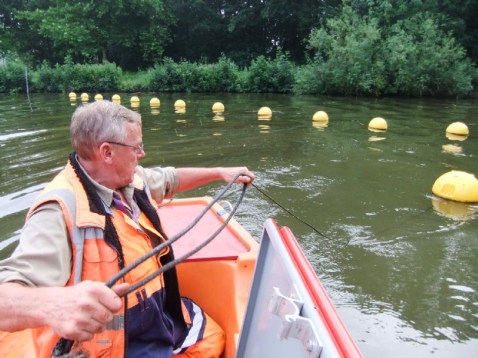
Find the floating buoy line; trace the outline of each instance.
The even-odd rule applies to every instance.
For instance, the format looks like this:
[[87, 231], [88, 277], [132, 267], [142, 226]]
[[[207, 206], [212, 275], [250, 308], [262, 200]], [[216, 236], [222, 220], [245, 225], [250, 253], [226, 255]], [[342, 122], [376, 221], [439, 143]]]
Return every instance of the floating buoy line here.
[[[433, 185], [432, 190], [433, 194], [441, 198], [448, 200], [465, 203], [478, 203], [478, 181], [473, 174], [454, 170], [439, 177]], [[462, 141], [466, 140], [469, 134], [468, 126], [462, 122], [453, 122], [445, 129], [445, 135], [449, 140], [458, 141]], [[329, 116], [325, 111], [319, 110], [312, 115], [312, 123], [315, 128], [322, 130], [328, 126], [329, 122]], [[388, 128], [387, 120], [381, 117], [373, 117], [368, 124], [368, 130], [374, 132], [386, 132]], [[219, 101], [212, 104], [212, 111], [214, 115], [213, 121], [219, 122], [224, 120], [225, 105]], [[264, 106], [257, 111], [247, 111], [257, 114], [257, 119], [261, 121], [268, 121], [272, 120], [273, 112], [270, 107]], [[441, 146], [445, 152], [457, 155], [462, 154], [462, 148], [454, 144], [449, 144]], [[186, 111], [186, 101], [179, 99], [174, 102], [175, 113], [183, 115]], [[160, 100], [156, 97], [150, 99], [151, 114], [159, 115]], [[138, 110], [140, 104], [140, 100], [138, 96], [131, 96], [130, 103], [132, 108]], [[68, 95], [72, 105], [76, 105], [76, 93], [70, 92]], [[80, 97], [83, 103], [90, 101], [88, 93], [82, 93]], [[368, 139], [369, 142], [375, 142], [382, 141], [386, 138], [374, 136]], [[114, 94], [111, 99], [114, 103], [121, 103], [121, 99], [118, 94]], [[94, 96], [95, 101], [103, 100], [103, 96], [99, 93]], [[312, 227], [317, 232], [323, 236], [319, 231]]]

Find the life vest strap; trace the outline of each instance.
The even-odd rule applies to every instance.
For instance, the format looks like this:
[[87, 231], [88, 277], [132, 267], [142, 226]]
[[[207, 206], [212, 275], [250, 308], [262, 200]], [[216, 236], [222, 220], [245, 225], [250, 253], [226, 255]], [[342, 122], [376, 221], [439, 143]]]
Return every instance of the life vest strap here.
[[124, 330], [124, 314], [120, 314], [118, 315], [114, 315], [112, 321], [106, 325], [106, 330]]

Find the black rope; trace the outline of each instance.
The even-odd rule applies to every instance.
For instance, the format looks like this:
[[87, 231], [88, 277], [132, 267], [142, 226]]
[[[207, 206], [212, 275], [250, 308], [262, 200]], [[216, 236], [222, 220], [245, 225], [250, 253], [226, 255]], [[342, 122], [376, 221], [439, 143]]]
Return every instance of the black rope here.
[[293, 217], [306, 225], [312, 229], [317, 233], [323, 237], [329, 240], [331, 240], [332, 239], [322, 233], [314, 227], [302, 219], [298, 217], [289, 210], [272, 198], [264, 191], [258, 187], [253, 183], [251, 185], [270, 200], [282, 209]]

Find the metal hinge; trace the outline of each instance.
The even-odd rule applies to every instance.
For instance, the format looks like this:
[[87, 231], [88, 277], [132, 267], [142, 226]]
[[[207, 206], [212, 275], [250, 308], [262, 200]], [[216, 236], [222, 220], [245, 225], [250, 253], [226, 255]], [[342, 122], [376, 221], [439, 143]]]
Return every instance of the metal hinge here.
[[280, 340], [286, 340], [290, 338], [294, 338], [301, 341], [308, 358], [319, 358], [322, 349], [322, 345], [310, 319], [303, 317], [300, 315], [303, 304], [302, 300], [295, 285], [293, 285], [289, 297], [283, 295], [277, 287], [273, 287], [272, 294], [269, 301], [269, 312], [279, 317], [283, 320], [278, 335]]

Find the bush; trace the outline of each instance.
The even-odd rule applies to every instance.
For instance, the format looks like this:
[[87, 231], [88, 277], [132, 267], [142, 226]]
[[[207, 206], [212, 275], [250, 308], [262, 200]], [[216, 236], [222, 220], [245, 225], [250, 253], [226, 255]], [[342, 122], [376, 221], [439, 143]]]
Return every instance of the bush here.
[[[0, 66], [0, 93], [14, 93], [25, 92], [27, 91], [27, 87], [25, 71], [26, 67], [23, 63], [16, 61], [7, 61], [4, 66]], [[33, 86], [31, 78], [30, 73], [28, 73], [28, 84], [29, 90], [33, 90]]]
[[62, 83], [63, 81], [61, 77], [60, 71], [56, 68], [51, 68], [49, 64], [46, 61], [42, 63], [37, 71], [36, 78], [37, 81], [36, 86], [37, 90], [41, 92], [50, 92], [57, 93], [62, 92]]
[[157, 66], [149, 71], [150, 82], [148, 87], [150, 91], [197, 92], [231, 92], [235, 91], [238, 72], [237, 66], [230, 60], [222, 56], [217, 64], [193, 63], [183, 60], [177, 63], [168, 58], [164, 60], [162, 64]]
[[181, 74], [180, 65], [176, 64], [172, 59], [166, 58], [161, 65], [156, 65], [150, 72], [150, 80], [149, 91], [163, 91], [167, 92], [172, 91], [184, 91], [187, 86], [183, 83], [183, 77]]
[[[381, 95], [386, 85], [385, 68], [382, 60], [381, 47], [382, 33], [379, 28], [377, 20], [358, 16], [350, 7], [344, 6], [341, 15], [336, 18], [328, 20], [325, 27], [312, 32], [309, 40], [310, 48], [317, 50], [314, 62], [302, 70], [295, 87], [300, 93], [309, 93], [307, 89], [315, 89], [316, 93], [350, 95]], [[316, 72], [315, 76], [303, 77], [306, 72]], [[318, 83], [306, 83], [314, 81]]]
[[45, 61], [40, 67], [37, 72], [38, 81], [36, 86], [39, 91], [48, 92], [66, 92], [75, 91], [98, 92], [108, 92], [117, 90], [120, 86], [121, 75], [122, 73], [121, 69], [114, 64], [109, 63], [88, 65], [73, 64], [68, 57], [63, 65], [57, 65], [52, 68]]
[[391, 75], [388, 81], [389, 85], [387, 93], [412, 96], [455, 96], [459, 97], [471, 95], [473, 88], [473, 78], [476, 72], [462, 47], [456, 43], [452, 36], [440, 30], [436, 21], [430, 16], [426, 14], [418, 14], [406, 20], [397, 22], [391, 29], [391, 34], [385, 42], [386, 62]]
[[439, 26], [439, 19], [428, 13], [420, 13], [409, 16], [402, 20], [396, 20], [389, 26], [379, 26], [381, 19], [379, 10], [375, 13], [373, 7], [368, 15], [360, 16], [349, 6], [343, 6], [341, 14], [337, 17], [327, 21], [325, 26], [312, 32], [309, 39], [309, 48], [316, 51], [315, 59], [298, 71], [294, 90], [299, 93], [382, 96], [381, 95], [464, 97], [472, 94], [474, 84], [473, 79], [477, 72], [461, 46], [456, 43], [451, 34], [444, 33]]
[[295, 81], [294, 76], [294, 67], [288, 59], [288, 57], [279, 50], [275, 60], [266, 59], [264, 56], [260, 56], [252, 62], [248, 72], [249, 78], [249, 87], [252, 92], [273, 92], [284, 93], [291, 92]]

